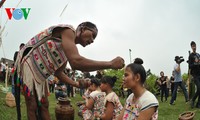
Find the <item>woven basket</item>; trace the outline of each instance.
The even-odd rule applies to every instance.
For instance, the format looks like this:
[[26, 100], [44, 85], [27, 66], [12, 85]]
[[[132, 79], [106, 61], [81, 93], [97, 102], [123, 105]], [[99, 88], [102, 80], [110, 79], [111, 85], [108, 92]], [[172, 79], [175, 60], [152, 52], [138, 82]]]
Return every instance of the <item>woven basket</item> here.
[[15, 98], [11, 92], [8, 92], [6, 95], [5, 102], [6, 100], [6, 105], [10, 107], [15, 107], [16, 106], [15, 99]]
[[179, 120], [193, 120], [194, 116], [195, 116], [195, 112], [187, 111], [179, 115]]

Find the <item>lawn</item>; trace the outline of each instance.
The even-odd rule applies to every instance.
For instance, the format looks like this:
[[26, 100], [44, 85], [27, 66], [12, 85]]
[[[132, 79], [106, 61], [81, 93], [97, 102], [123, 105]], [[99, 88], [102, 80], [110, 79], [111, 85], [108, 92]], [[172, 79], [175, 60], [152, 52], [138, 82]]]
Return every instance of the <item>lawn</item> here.
[[[169, 102], [163, 102], [163, 103], [159, 101], [160, 105], [159, 108], [159, 120], [177, 120], [180, 113], [181, 113], [185, 111], [196, 111], [196, 113], [195, 120], [200, 120], [200, 109], [191, 109], [188, 102], [188, 104], [187, 105], [184, 101], [184, 97], [182, 94], [178, 94], [178, 97], [176, 102], [175, 105], [171, 106], [170, 107]], [[16, 120], [16, 108], [10, 108], [5, 105], [5, 96], [6, 94], [1, 91], [0, 92], [0, 120]], [[50, 104], [49, 109], [51, 117], [52, 120], [55, 120], [55, 107], [57, 103], [57, 102], [53, 93], [49, 97]], [[75, 120], [80, 120], [80, 119], [77, 115], [78, 107], [77, 109], [76, 102], [81, 100], [83, 100], [82, 99], [79, 94], [75, 94], [77, 95], [73, 98], [69, 98], [71, 99], [71, 103], [75, 110]], [[22, 120], [27, 120], [26, 113], [26, 108], [23, 96], [21, 96], [21, 104]], [[121, 102], [124, 103], [125, 99], [121, 98]], [[160, 99], [160, 98], [161, 97], [157, 98]]]

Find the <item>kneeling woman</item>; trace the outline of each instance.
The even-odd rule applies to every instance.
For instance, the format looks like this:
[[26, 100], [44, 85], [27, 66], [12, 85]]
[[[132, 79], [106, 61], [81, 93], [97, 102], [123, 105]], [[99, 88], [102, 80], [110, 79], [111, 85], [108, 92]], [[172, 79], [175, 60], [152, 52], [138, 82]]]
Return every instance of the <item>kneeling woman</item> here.
[[129, 96], [126, 101], [126, 103], [119, 117], [118, 116], [118, 120], [157, 120], [158, 118], [158, 106], [159, 106], [158, 102], [156, 98], [152, 93], [145, 89], [144, 85], [146, 78], [146, 72], [143, 66], [142, 67], [143, 62], [142, 59], [138, 58], [136, 58], [134, 62], [134, 63], [129, 64], [125, 69], [124, 78], [124, 87], [126, 87], [131, 89], [133, 93], [129, 95]]
[[103, 115], [100, 115], [102, 116], [96, 114], [96, 117], [101, 119], [102, 120], [116, 120], [116, 119], [120, 114], [120, 113], [123, 108], [123, 106], [122, 106], [118, 96], [117, 95], [112, 89], [113, 88], [115, 83], [117, 79], [116, 77], [106, 76], [105, 76], [101, 79], [101, 83], [100, 87], [102, 91], [106, 93], [105, 101], [104, 102], [105, 106], [105, 110]]
[[101, 92], [99, 85], [100, 87], [100, 80], [99, 80], [96, 78], [92, 78], [91, 81], [91, 83], [88, 89], [93, 92], [90, 93], [88, 100], [87, 98], [86, 101], [86, 107], [87, 109], [92, 111], [92, 113], [93, 117], [92, 115], [89, 119], [88, 117], [88, 120], [92, 120], [96, 118], [95, 117], [94, 115], [97, 114], [102, 115], [104, 111], [104, 107], [105, 93], [103, 92]]

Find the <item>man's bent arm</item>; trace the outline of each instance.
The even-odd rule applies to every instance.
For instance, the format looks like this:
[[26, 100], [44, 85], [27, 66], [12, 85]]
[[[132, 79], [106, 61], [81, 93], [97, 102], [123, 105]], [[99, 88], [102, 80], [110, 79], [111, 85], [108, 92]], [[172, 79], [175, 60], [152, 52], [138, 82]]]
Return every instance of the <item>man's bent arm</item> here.
[[180, 72], [180, 65], [179, 63], [175, 70], [178, 72]]
[[72, 68], [72, 69], [84, 71], [93, 71], [101, 69], [105, 69], [112, 68], [112, 63], [111, 61], [105, 62], [107, 61], [96, 61], [85, 58], [79, 54], [78, 50], [75, 43], [75, 36], [72, 30], [68, 29], [67, 29], [62, 32], [62, 46], [66, 56]]
[[56, 71], [54, 74], [58, 79], [65, 83], [67, 83], [75, 87], [79, 87], [79, 84], [71, 79], [65, 74], [63, 73], [65, 72], [63, 72], [66, 66], [66, 63], [64, 64], [57, 70]]

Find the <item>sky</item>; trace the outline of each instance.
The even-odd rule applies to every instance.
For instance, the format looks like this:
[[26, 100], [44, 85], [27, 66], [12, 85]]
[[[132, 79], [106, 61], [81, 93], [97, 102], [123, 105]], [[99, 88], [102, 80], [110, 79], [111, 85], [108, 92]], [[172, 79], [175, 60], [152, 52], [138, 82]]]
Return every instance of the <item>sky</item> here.
[[[98, 35], [93, 44], [84, 48], [78, 44], [78, 48], [81, 55], [91, 59], [106, 61], [111, 60], [117, 56], [120, 56], [124, 58], [126, 65], [133, 61], [134, 58], [138, 57], [142, 58], [144, 62], [144, 66], [146, 70], [151, 69], [152, 73], [159, 75], [160, 71], [164, 71], [165, 75], [170, 76], [175, 63], [174, 58], [176, 55], [183, 56], [187, 61], [188, 57], [188, 51], [191, 50], [190, 45], [190, 41], [195, 41], [197, 45], [197, 52], [199, 52], [200, 34], [200, 0], [7, 0], [1, 10], [0, 23], [3, 29], [4, 25], [6, 29], [3, 31], [2, 40], [5, 56], [6, 58], [13, 59], [14, 52], [18, 50], [21, 42], [26, 43], [35, 35], [41, 31], [53, 25], [61, 23], [74, 25], [75, 29], [81, 22], [90, 21], [96, 24], [99, 30]], [[5, 8], [31, 8], [26, 21], [23, 17], [21, 20], [11, 19], [5, 24], [8, 18]], [[181, 65], [182, 73], [187, 73], [188, 67], [187, 63], [183, 62]], [[4, 56], [2, 46], [0, 48], [0, 58]], [[60, 14], [68, 3], [68, 5], [62, 15]], [[17, 6], [20, 1], [20, 4]]]

